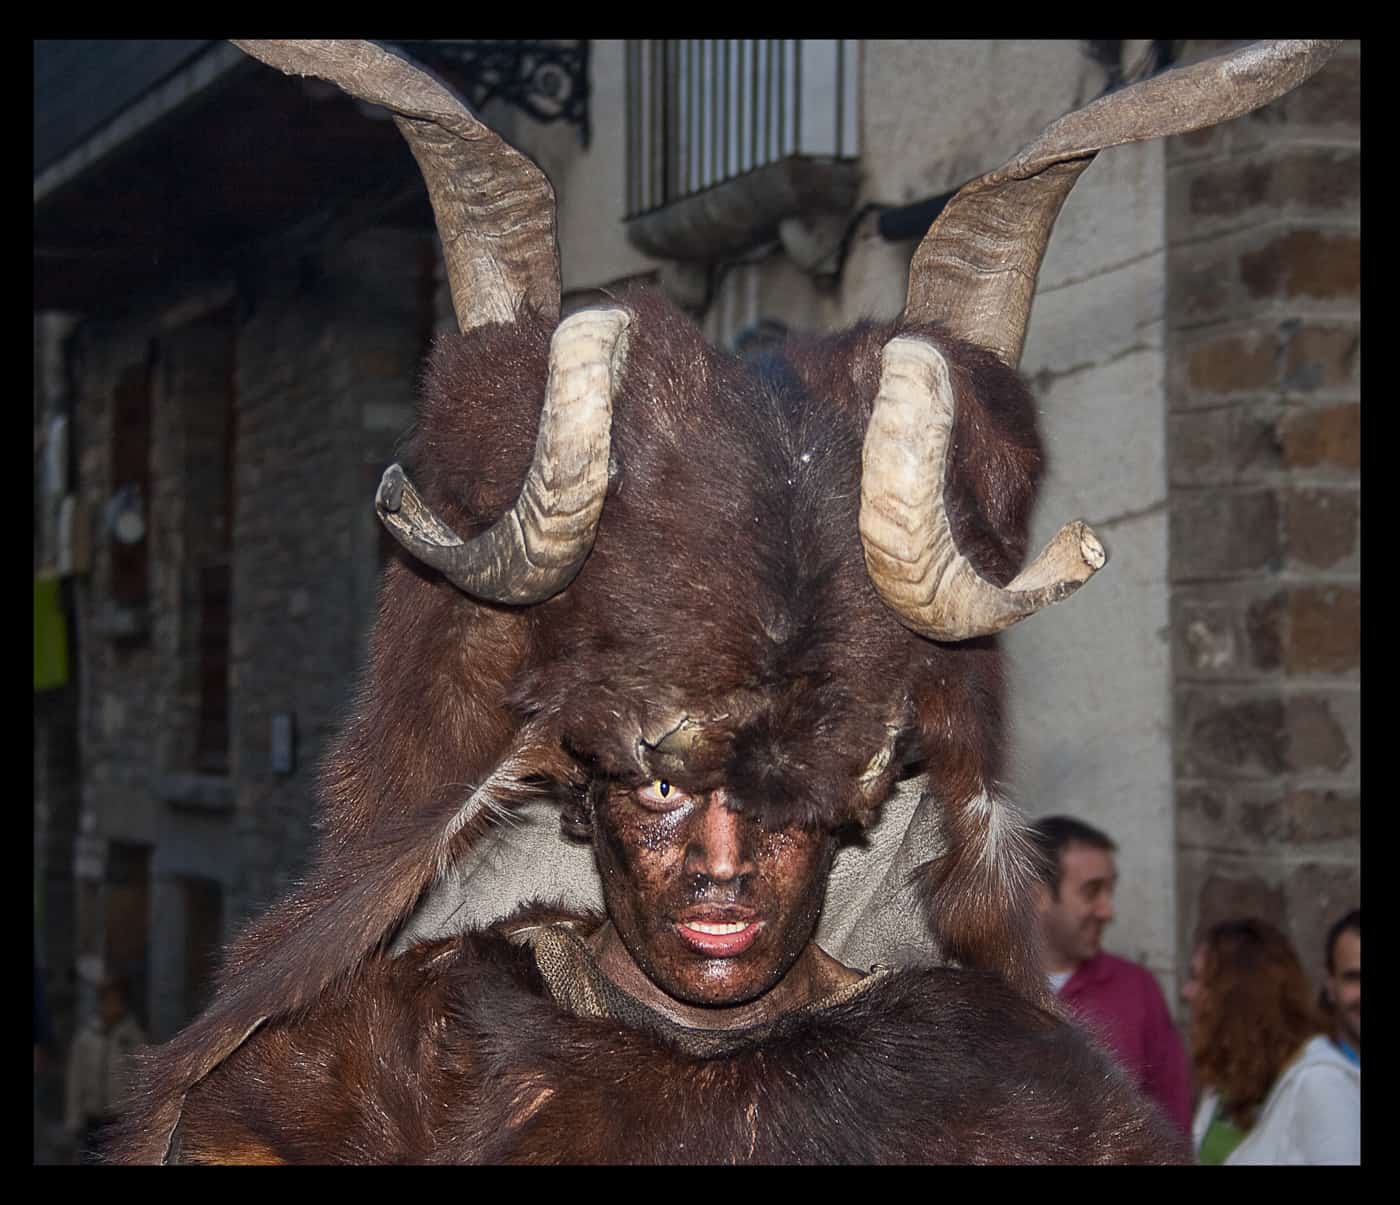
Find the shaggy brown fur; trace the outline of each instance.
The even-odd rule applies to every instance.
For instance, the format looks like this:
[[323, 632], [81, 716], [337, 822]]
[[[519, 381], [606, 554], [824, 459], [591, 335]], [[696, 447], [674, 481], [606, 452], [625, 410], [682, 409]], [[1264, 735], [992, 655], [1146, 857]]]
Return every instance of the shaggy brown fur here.
[[[509, 608], [478, 603], [407, 560], [389, 566], [366, 673], [347, 725], [321, 777], [320, 843], [304, 884], [251, 925], [229, 950], [212, 1006], [150, 1062], [121, 1160], [160, 1160], [186, 1091], [234, 1050], [253, 1026], [306, 1010], [390, 939], [436, 874], [522, 799], [541, 793], [580, 806], [600, 782], [642, 783], [659, 771], [693, 791], [724, 783], [737, 805], [771, 823], [831, 827], [872, 822], [901, 762], [920, 761], [945, 814], [948, 856], [922, 869], [930, 927], [945, 953], [966, 965], [997, 971], [1033, 1002], [1046, 992], [1032, 949], [1028, 859], [1013, 817], [995, 794], [1002, 753], [1002, 675], [994, 638], [944, 645], [908, 632], [881, 602], [867, 576], [858, 531], [860, 451], [888, 338], [914, 332], [937, 343], [949, 361], [959, 401], [947, 487], [952, 527], [966, 555], [985, 576], [1004, 585], [1024, 559], [1028, 515], [1042, 465], [1031, 399], [1021, 380], [994, 357], [931, 328], [865, 324], [835, 338], [797, 338], [762, 366], [718, 352], [659, 292], [640, 289], [616, 299], [634, 315], [614, 414], [609, 492], [591, 556], [567, 590], [537, 607]], [[528, 468], [545, 382], [551, 324], [526, 312], [514, 323], [441, 340], [428, 373], [410, 470], [424, 499], [465, 538], [485, 528], [510, 505]], [[659, 763], [653, 744], [684, 715], [706, 722], [699, 743], [679, 762]], [[900, 752], [873, 786], [858, 779], [894, 726]]]
[[681, 1054], [661, 1036], [563, 1012], [546, 997], [529, 951], [486, 933], [417, 948], [398, 960], [371, 959], [353, 981], [297, 1015], [268, 1024], [190, 1095], [178, 1138], [180, 1162], [719, 1163], [1081, 1163], [1186, 1161], [1181, 1140], [1110, 1062], [1071, 1025], [1023, 1001], [991, 974], [940, 968], [902, 971], [851, 1000], [811, 1015], [761, 1044], [707, 1060]]

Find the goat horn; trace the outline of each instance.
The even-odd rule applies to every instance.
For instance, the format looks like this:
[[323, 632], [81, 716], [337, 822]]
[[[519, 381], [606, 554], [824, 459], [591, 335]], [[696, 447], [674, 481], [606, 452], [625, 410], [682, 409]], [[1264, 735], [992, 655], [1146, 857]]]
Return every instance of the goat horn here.
[[[910, 272], [905, 322], [941, 322], [952, 334], [990, 350], [1014, 369], [1019, 363], [1037, 275], [1055, 218], [1075, 181], [1102, 148], [1201, 129], [1248, 113], [1303, 83], [1333, 57], [1339, 42], [1285, 41], [1254, 45], [1123, 88], [1059, 119], [1004, 166], [967, 185], [949, 202], [915, 252]], [[1066, 525], [1017, 578], [1001, 588], [982, 578], [957, 548], [942, 497], [954, 416], [954, 396], [944, 357], [926, 341], [896, 336], [885, 346], [880, 387], [864, 444], [860, 525], [868, 570], [879, 594], [907, 626], [934, 639], [954, 641], [990, 634], [1073, 592], [1106, 562], [1106, 553], [1092, 530], [1080, 520]]]
[[1268, 103], [1305, 81], [1331, 59], [1338, 41], [1281, 41], [1260, 43], [1186, 67], [1175, 69], [1105, 96], [1057, 120], [1005, 165], [965, 186], [951, 200], [917, 248], [911, 266], [905, 315], [908, 322], [944, 322], [953, 334], [991, 350], [1014, 369], [1019, 363], [1036, 279], [1055, 218], [1077, 178], [1102, 148], [1186, 133], [1236, 118]]
[[387, 108], [410, 146], [426, 183], [441, 239], [458, 326], [464, 333], [486, 323], [512, 323], [523, 302], [552, 322], [560, 311], [560, 278], [556, 250], [554, 194], [550, 183], [536, 165], [476, 119], [448, 88], [405, 58], [369, 42], [354, 40], [234, 40], [234, 44], [251, 56], [285, 73], [322, 78], [361, 100]]
[[427, 506], [397, 463], [386, 470], [376, 496], [376, 510], [386, 527], [411, 554], [444, 574], [456, 587], [481, 600], [520, 605], [542, 601], [564, 589], [578, 572], [591, 549], [607, 489], [612, 399], [625, 359], [629, 313], [616, 307], [583, 310], [561, 321], [551, 340], [548, 379], [533, 461], [515, 505], [491, 528], [467, 543]]
[[1034, 561], [1003, 589], [982, 578], [955, 545], [943, 498], [946, 465], [954, 418], [954, 396], [946, 362], [934, 345], [918, 338], [895, 337], [883, 349], [881, 382], [865, 437], [859, 523], [868, 571], [877, 591], [906, 627], [940, 641], [958, 641], [994, 633], [1047, 605], [1067, 597], [1106, 562], [1106, 553], [1091, 529], [1080, 520], [1066, 525]]

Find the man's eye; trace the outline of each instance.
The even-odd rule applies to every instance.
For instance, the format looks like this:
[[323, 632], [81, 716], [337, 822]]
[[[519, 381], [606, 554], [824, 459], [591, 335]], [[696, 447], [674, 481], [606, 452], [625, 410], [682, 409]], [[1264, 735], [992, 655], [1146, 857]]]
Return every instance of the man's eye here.
[[669, 811], [679, 806], [690, 797], [667, 780], [657, 779], [644, 786], [637, 789], [636, 796], [643, 805], [656, 810]]

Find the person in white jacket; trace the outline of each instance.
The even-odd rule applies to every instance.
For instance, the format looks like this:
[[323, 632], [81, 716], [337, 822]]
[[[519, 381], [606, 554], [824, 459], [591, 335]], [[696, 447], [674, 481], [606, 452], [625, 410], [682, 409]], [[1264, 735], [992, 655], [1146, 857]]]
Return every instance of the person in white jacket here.
[[1199, 1161], [1208, 1164], [1356, 1164], [1360, 1162], [1360, 1071], [1325, 1037], [1300, 960], [1286, 935], [1265, 921], [1249, 919], [1216, 924], [1194, 952], [1190, 978], [1181, 993], [1191, 1009], [1193, 1063], [1202, 1095], [1192, 1128]]

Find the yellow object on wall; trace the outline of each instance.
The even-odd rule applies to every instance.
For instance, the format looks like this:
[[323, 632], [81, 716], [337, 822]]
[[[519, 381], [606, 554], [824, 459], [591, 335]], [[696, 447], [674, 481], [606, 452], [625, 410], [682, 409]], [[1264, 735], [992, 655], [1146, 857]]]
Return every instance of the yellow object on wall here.
[[68, 644], [66, 618], [63, 612], [59, 578], [36, 578], [34, 584], [34, 688], [36, 692], [62, 687], [68, 683]]

